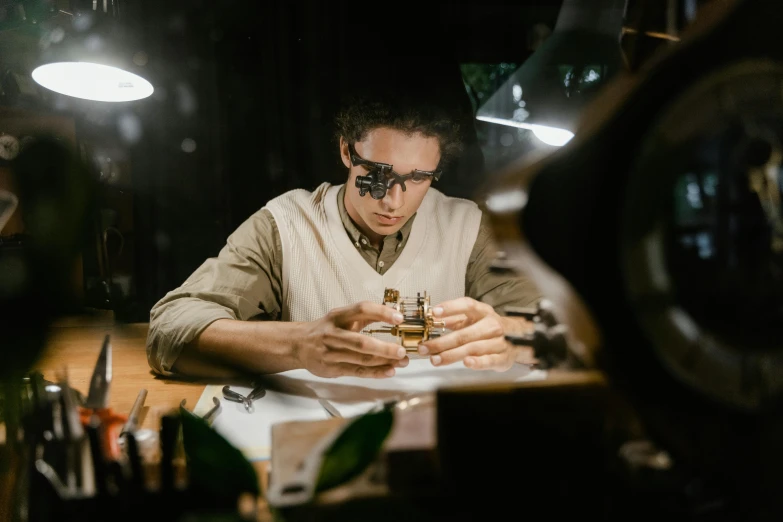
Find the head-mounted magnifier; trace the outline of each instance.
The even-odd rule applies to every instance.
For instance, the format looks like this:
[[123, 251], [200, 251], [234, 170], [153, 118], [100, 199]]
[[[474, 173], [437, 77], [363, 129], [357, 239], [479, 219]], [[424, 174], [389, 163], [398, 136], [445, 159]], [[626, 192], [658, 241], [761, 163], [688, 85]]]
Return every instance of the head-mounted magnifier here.
[[368, 169], [368, 174], [364, 176], [356, 176], [355, 185], [358, 189], [362, 198], [368, 191], [372, 198], [378, 200], [383, 199], [388, 191], [398, 182], [401, 186], [404, 193], [406, 190], [405, 182], [409, 180], [416, 182], [424, 181], [428, 176], [437, 182], [441, 174], [441, 170], [431, 171], [414, 170], [410, 174], [404, 175], [400, 175], [393, 170], [393, 165], [366, 160], [359, 156], [356, 152], [353, 144], [349, 144], [349, 150], [351, 163], [355, 166], [366, 166]]

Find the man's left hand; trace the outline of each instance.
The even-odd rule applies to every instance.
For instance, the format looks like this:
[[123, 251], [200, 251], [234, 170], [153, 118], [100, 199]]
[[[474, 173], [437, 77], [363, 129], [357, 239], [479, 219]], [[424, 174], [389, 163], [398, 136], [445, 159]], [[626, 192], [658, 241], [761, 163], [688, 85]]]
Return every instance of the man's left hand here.
[[446, 328], [453, 331], [441, 337], [429, 340], [419, 345], [419, 354], [429, 355], [433, 365], [440, 366], [462, 361], [466, 367], [479, 370], [507, 371], [517, 362], [524, 364], [536, 363], [531, 348], [511, 345], [505, 338], [505, 334], [519, 334], [524, 332], [531, 324], [516, 318], [500, 317], [490, 305], [466, 297], [441, 303], [433, 308], [433, 316], [437, 319], [444, 321]]

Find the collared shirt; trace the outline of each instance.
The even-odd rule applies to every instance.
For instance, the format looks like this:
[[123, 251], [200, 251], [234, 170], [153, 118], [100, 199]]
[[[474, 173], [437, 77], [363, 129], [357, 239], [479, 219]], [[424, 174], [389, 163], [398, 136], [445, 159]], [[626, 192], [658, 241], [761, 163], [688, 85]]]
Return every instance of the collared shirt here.
[[[282, 245], [279, 230], [270, 211], [263, 209], [246, 220], [230, 237], [218, 256], [207, 260], [178, 288], [168, 293], [151, 310], [148, 350], [152, 352], [150, 363], [159, 373], [168, 373], [184, 347], [198, 336], [209, 324], [219, 319], [260, 320], [280, 320], [282, 308]], [[527, 307], [535, 303], [540, 297], [539, 291], [527, 277], [500, 274], [489, 270], [497, 251], [487, 216], [482, 216], [479, 232], [470, 255], [465, 277], [465, 295], [493, 306], [501, 315], [505, 306]], [[404, 249], [416, 215], [412, 216], [397, 233], [385, 237], [377, 249], [349, 217], [344, 202], [345, 186], [338, 192], [338, 208], [345, 231], [363, 258], [377, 271], [382, 274], [389, 270]]]
[[409, 237], [416, 214], [412, 215], [410, 219], [395, 233], [384, 237], [379, 248], [374, 247], [369, 238], [360, 231], [349, 216], [344, 202], [345, 186], [343, 186], [338, 193], [338, 208], [344, 228], [352, 242], [361, 255], [379, 274], [383, 274], [390, 269], [401, 253]]

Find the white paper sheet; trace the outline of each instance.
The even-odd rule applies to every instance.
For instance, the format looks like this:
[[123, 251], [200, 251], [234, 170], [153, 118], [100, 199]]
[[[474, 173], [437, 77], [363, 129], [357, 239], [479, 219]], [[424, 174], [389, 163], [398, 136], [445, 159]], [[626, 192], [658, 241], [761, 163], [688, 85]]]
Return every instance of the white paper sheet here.
[[[407, 368], [398, 368], [395, 376], [387, 379], [363, 379], [354, 377], [320, 378], [305, 370], [294, 370], [264, 377], [262, 382], [267, 389], [266, 396], [254, 402], [254, 413], [248, 413], [242, 404], [224, 400], [222, 393], [222, 385], [208, 385], [194, 408], [194, 414], [203, 415], [213, 406], [212, 396], [221, 400], [221, 410], [213, 420], [213, 427], [251, 460], [265, 460], [269, 458], [271, 446], [271, 428], [276, 423], [297, 420], [320, 420], [330, 417], [318, 399], [328, 399], [345, 418], [368, 412], [381, 401], [398, 398], [411, 394], [430, 392], [442, 387], [477, 383], [500, 382], [514, 382], [545, 379], [546, 372], [517, 365], [507, 372], [502, 373], [471, 370], [457, 365], [433, 367], [428, 358], [413, 358]], [[247, 396], [251, 389], [246, 387], [232, 386], [232, 390]]]

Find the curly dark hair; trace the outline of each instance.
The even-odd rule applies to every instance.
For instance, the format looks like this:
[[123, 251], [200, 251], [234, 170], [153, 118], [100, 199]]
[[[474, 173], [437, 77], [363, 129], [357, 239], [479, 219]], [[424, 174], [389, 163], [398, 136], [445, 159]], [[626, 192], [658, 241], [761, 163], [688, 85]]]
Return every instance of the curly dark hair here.
[[382, 127], [391, 128], [409, 134], [420, 134], [427, 137], [435, 137], [439, 141], [441, 156], [440, 164], [442, 168], [461, 154], [463, 147], [462, 130], [459, 121], [448, 108], [438, 101], [428, 96], [395, 93], [390, 90], [383, 91], [376, 90], [371, 94], [356, 95], [349, 98], [338, 113], [336, 120], [336, 139], [344, 138], [349, 144], [364, 140], [368, 133], [374, 129]]

